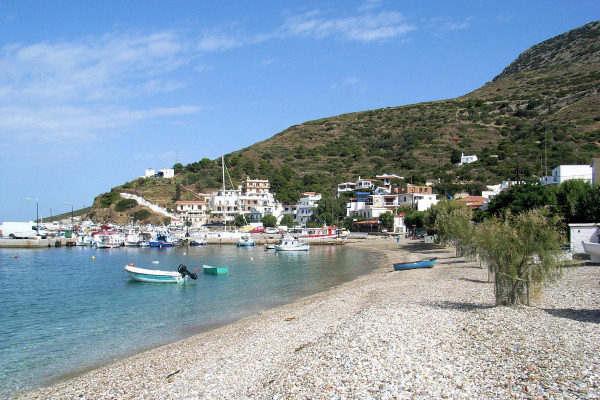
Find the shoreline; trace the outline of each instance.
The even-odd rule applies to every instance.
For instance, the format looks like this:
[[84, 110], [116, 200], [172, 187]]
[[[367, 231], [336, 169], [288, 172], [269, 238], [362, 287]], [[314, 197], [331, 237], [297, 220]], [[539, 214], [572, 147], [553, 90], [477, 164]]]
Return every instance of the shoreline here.
[[[379, 253], [380, 268], [336, 287], [170, 344], [151, 349], [17, 397], [21, 399], [74, 398], [164, 399], [175, 398], [373, 398], [433, 398], [445, 396], [455, 398], [525, 397], [548, 394], [560, 397], [599, 396], [600, 334], [599, 286], [600, 268], [585, 266], [566, 269], [564, 279], [546, 286], [532, 307], [494, 307], [493, 284], [487, 281], [487, 271], [454, 255], [453, 250], [430, 244], [384, 240], [361, 240], [347, 245]], [[392, 262], [438, 256], [438, 264], [432, 269], [393, 272]]]

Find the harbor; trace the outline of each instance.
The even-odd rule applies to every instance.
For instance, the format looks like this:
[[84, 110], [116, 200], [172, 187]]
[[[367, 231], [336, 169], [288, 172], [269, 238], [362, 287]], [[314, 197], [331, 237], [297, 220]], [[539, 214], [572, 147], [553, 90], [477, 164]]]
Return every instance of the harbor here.
[[[171, 344], [140, 353], [18, 397], [22, 399], [77, 398], [161, 399], [182, 398], [238, 399], [245, 398], [435, 398], [597, 398], [600, 394], [597, 368], [600, 363], [600, 338], [598, 304], [600, 268], [584, 264], [566, 268], [562, 279], [544, 286], [537, 296], [535, 307], [494, 307], [493, 283], [479, 264], [455, 256], [453, 249], [415, 241], [400, 244], [387, 240], [367, 240], [348, 245], [379, 252], [378, 267], [370, 273], [329, 289], [259, 313]], [[404, 258], [408, 261], [437, 256], [435, 268], [393, 272], [392, 264]]]

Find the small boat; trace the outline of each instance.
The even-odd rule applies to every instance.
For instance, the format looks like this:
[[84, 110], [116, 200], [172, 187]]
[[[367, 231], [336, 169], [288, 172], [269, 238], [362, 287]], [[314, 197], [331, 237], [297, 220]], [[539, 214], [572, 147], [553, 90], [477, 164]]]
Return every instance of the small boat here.
[[207, 265], [203, 265], [203, 270], [205, 274], [217, 275], [226, 274], [228, 273], [228, 268], [226, 267], [216, 267]]
[[590, 261], [594, 263], [596, 263], [600, 262], [600, 243], [587, 242], [582, 242], [582, 243], [586, 254], [590, 255], [591, 259]]
[[275, 249], [275, 244], [265, 244], [264, 246], [265, 250], [268, 250]]
[[130, 277], [134, 280], [145, 282], [177, 283], [184, 283], [188, 276], [193, 279], [197, 279], [197, 274], [189, 272], [184, 264], [179, 265], [177, 272], [173, 271], [154, 270], [135, 267], [131, 264], [125, 266], [125, 270], [128, 272]]
[[250, 246], [254, 246], [255, 242], [250, 236], [246, 235], [243, 235], [237, 242], [237, 246], [240, 247]]
[[430, 259], [422, 260], [412, 262], [396, 263], [393, 264], [394, 270], [397, 271], [413, 269], [422, 268], [432, 268], [435, 264], [437, 258]]
[[205, 239], [191, 239], [189, 243], [190, 246], [201, 246], [209, 244], [207, 243], [209, 242]]
[[299, 240], [291, 238], [284, 238], [280, 239], [278, 243], [273, 247], [277, 251], [305, 251], [309, 250], [309, 244], [305, 242], [300, 242]]

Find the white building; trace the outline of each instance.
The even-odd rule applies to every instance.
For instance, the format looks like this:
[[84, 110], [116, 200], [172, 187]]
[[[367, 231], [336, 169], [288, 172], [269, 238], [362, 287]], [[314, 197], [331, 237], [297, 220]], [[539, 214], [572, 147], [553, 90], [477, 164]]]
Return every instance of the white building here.
[[190, 222], [192, 227], [197, 228], [207, 223], [207, 205], [205, 201], [201, 201], [176, 201], [176, 213], [186, 222]]
[[274, 215], [279, 221], [282, 217], [283, 209], [282, 205], [274, 199], [274, 195], [270, 191], [269, 180], [251, 179], [246, 179], [238, 189], [227, 190], [214, 193], [210, 196], [209, 203], [209, 207], [211, 211], [209, 217], [209, 222], [214, 222], [233, 221], [237, 215], [244, 215], [248, 223], [254, 223], [258, 222], [266, 215]]
[[462, 165], [474, 162], [478, 160], [478, 157], [475, 155], [471, 155], [465, 156], [464, 153], [461, 153], [461, 160], [459, 164], [459, 165], [463, 166]]
[[151, 168], [147, 168], [145, 171], [143, 178], [147, 178], [151, 177], [168, 178], [173, 178], [174, 176], [174, 169], [172, 168], [167, 168], [158, 170], [158, 172]]
[[542, 185], [551, 185], [549, 184], [559, 185], [564, 182], [568, 180], [575, 179], [579, 179], [583, 180], [587, 182], [592, 182], [593, 167], [589, 165], [561, 165], [552, 170], [552, 176], [545, 176], [540, 179]]
[[294, 222], [298, 223], [302, 225], [306, 225], [306, 224], [313, 214], [313, 210], [317, 207], [317, 203], [322, 197], [320, 193], [310, 192], [305, 192], [299, 200], [297, 204], [296, 210], [296, 214]]

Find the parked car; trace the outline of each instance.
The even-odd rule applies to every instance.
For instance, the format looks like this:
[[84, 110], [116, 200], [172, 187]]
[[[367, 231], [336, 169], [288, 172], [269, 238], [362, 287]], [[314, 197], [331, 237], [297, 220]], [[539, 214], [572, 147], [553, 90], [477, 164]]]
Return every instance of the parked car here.
[[255, 228], [250, 231], [252, 233], [264, 233], [265, 231], [265, 230], [264, 226], [259, 226]]
[[270, 234], [276, 234], [280, 233], [280, 230], [276, 228], [272, 227], [268, 227], [265, 229], [265, 233]]

